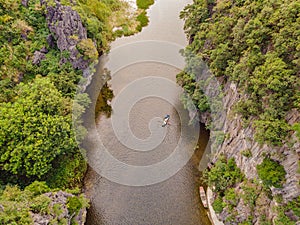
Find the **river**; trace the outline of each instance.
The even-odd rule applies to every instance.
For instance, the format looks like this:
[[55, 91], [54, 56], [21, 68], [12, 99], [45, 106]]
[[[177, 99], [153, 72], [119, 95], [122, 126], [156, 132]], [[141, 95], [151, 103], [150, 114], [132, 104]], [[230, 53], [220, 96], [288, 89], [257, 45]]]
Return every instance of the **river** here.
[[[85, 179], [85, 192], [91, 200], [91, 205], [87, 217], [86, 225], [168, 225], [206, 225], [211, 224], [207, 216], [207, 211], [202, 207], [199, 197], [200, 173], [198, 169], [198, 165], [204, 151], [210, 134], [201, 126], [198, 147], [188, 162], [176, 173], [161, 182], [154, 182], [147, 185], [125, 185], [120, 182], [112, 181], [98, 174], [97, 169], [90, 167]], [[183, 22], [179, 18], [179, 12], [191, 1], [187, 0], [178, 1], [174, 0], [157, 0], [148, 12], [150, 24], [139, 33], [133, 36], [120, 38], [112, 43], [111, 52], [108, 56], [100, 60], [100, 65], [108, 62], [108, 69], [112, 71], [112, 78], [109, 82], [115, 96], [112, 102], [113, 117], [119, 112], [114, 105], [117, 101], [116, 97], [121, 95], [124, 90], [128, 89], [131, 83], [142, 78], [151, 76], [154, 82], [157, 77], [176, 82], [176, 76], [180, 71], [180, 67], [168, 62], [173, 60], [167, 55], [165, 59], [155, 60], [151, 58], [151, 52], [156, 46], [163, 51], [173, 45], [176, 51], [178, 46], [186, 47], [187, 41], [183, 29]], [[180, 141], [183, 123], [177, 109], [182, 107], [179, 98], [180, 92], [175, 89], [174, 93], [170, 93], [173, 104], [162, 98], [150, 96], [139, 99], [130, 110], [128, 117], [130, 129], [139, 140], [147, 139], [155, 128], [165, 135], [161, 143], [152, 150], [144, 152], [134, 151], [128, 147], [117, 138], [112, 123], [112, 119], [100, 114], [96, 119], [96, 125], [97, 137], [102, 139], [103, 144], [113, 157], [128, 164], [135, 165], [151, 165], [168, 157], [176, 147]], [[100, 79], [101, 69], [98, 69], [87, 91], [91, 97], [95, 101], [98, 88], [102, 87]], [[138, 62], [124, 63], [129, 58], [122, 55], [122, 46], [127, 46], [131, 55], [147, 58]], [[163, 129], [157, 119], [166, 114], [171, 114], [170, 125]], [[92, 152], [97, 152], [98, 145], [94, 143], [83, 147], [94, 150], [88, 153], [88, 158], [95, 158]], [[116, 60], [120, 60], [119, 64], [115, 69], [113, 64]], [[147, 83], [142, 89], [146, 89], [151, 84]], [[193, 148], [187, 143], [184, 148]], [[154, 127], [149, 128], [150, 120]], [[134, 44], [141, 44], [146, 48]], [[125, 101], [123, 108], [127, 107]], [[131, 175], [127, 174], [129, 181]], [[109, 60], [115, 61], [109, 64]], [[89, 120], [94, 119], [90, 115]], [[115, 58], [114, 54], [120, 57]], [[123, 63], [127, 66], [122, 67]], [[92, 108], [94, 111], [95, 104]]]

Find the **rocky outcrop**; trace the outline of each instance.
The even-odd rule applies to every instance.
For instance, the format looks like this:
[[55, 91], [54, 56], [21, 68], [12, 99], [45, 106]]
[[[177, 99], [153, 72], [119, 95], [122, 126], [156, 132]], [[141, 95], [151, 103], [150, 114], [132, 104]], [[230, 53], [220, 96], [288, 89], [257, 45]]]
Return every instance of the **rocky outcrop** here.
[[34, 223], [34, 225], [46, 225], [50, 224], [50, 221], [57, 221], [55, 222], [61, 221], [65, 221], [68, 223], [66, 224], [71, 224], [71, 220], [73, 220], [73, 224], [84, 225], [86, 218], [86, 208], [84, 208], [80, 209], [78, 213], [70, 213], [67, 206], [68, 198], [73, 197], [74, 195], [61, 191], [57, 191], [59, 192], [50, 192], [43, 194], [46, 196], [51, 200], [49, 205], [48, 208], [50, 209], [54, 209], [55, 206], [56, 210], [51, 210], [51, 213], [44, 214], [40, 214], [31, 212], [31, 216]]
[[[248, 126], [244, 126], [241, 116], [234, 112], [233, 107], [241, 98], [238, 88], [234, 83], [229, 82], [224, 86], [223, 109], [225, 113], [222, 114], [222, 121], [225, 121], [221, 131], [224, 132], [225, 139], [217, 148], [213, 155], [211, 161], [215, 162], [219, 155], [223, 154], [230, 158], [233, 157], [235, 160], [237, 165], [242, 171], [248, 179], [255, 179], [259, 180], [257, 175], [256, 166], [262, 162], [266, 155], [283, 165], [286, 172], [285, 181], [283, 188], [271, 188], [272, 196], [281, 195], [283, 199], [283, 203], [287, 203], [300, 195], [300, 188], [299, 184], [300, 176], [298, 172], [299, 167], [298, 163], [300, 158], [300, 144], [295, 134], [292, 135], [290, 140], [281, 147], [271, 147], [267, 145], [259, 145], [254, 139], [254, 131], [251, 120]], [[273, 200], [260, 199], [261, 206], [257, 206], [256, 210], [264, 209], [263, 215], [267, 215], [271, 218], [275, 218], [276, 214], [272, 209], [277, 203]], [[299, 112], [293, 110], [285, 117], [289, 124], [292, 124], [300, 120]], [[247, 209], [241, 205], [237, 207], [243, 210], [238, 212], [241, 216]], [[245, 156], [242, 151], [247, 151], [252, 154], [249, 156]], [[255, 211], [254, 215], [262, 215], [261, 212]]]
[[42, 51], [35, 51], [33, 57], [32, 63], [35, 65], [39, 65], [42, 60], [46, 58], [45, 52], [44, 54]]
[[29, 0], [22, 0], [21, 3], [23, 6], [28, 7], [28, 4]]
[[[300, 176], [297, 172], [300, 152], [300, 144], [295, 135], [292, 136], [290, 141], [281, 147], [271, 147], [267, 145], [260, 146], [254, 139], [254, 130], [251, 122], [247, 127], [243, 127], [242, 119], [241, 116], [235, 114], [233, 110], [233, 105], [241, 98], [234, 83], [228, 83], [225, 88], [224, 107], [226, 113], [226, 117], [223, 129], [223, 131], [227, 137], [219, 148], [218, 150], [218, 154], [223, 153], [229, 157], [234, 157], [238, 167], [242, 170], [248, 179], [258, 179], [256, 168], [257, 165], [261, 163], [267, 153], [271, 158], [279, 162], [284, 166], [286, 173], [286, 181], [282, 189], [273, 189], [274, 194], [282, 194], [285, 201], [289, 201], [300, 195], [300, 188], [299, 184]], [[295, 110], [289, 113], [286, 118], [289, 124], [292, 124], [300, 120], [300, 114]], [[251, 151], [251, 156], [247, 157], [242, 154], [244, 150]]]
[[53, 45], [53, 39], [56, 40], [57, 47], [61, 52], [65, 51], [69, 52], [69, 59], [62, 59], [62, 63], [66, 60], [70, 61], [74, 69], [86, 70], [91, 63], [89, 60], [85, 60], [76, 47], [79, 42], [83, 39], [87, 39], [87, 32], [83, 25], [80, 17], [78, 13], [69, 6], [63, 6], [60, 2], [56, 0], [53, 4], [48, 5], [46, 0], [41, 0], [41, 4], [46, 6], [46, 16], [48, 27], [51, 32], [53, 36], [48, 38], [49, 45]]

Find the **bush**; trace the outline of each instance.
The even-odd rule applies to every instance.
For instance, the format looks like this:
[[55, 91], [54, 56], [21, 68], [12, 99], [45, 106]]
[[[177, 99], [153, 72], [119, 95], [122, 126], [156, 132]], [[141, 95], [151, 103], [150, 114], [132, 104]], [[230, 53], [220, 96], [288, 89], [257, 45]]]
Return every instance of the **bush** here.
[[262, 180], [263, 184], [269, 187], [273, 186], [277, 188], [281, 188], [283, 183], [284, 182], [286, 173], [283, 166], [279, 163], [267, 157], [266, 157], [261, 164], [256, 167], [258, 174], [259, 178]]
[[212, 205], [212, 206], [216, 213], [220, 213], [222, 212], [224, 207], [225, 207], [225, 204], [220, 196], [218, 196], [214, 201]]
[[225, 195], [224, 198], [226, 202], [229, 207], [230, 208], [231, 208], [237, 205], [238, 201], [237, 194], [236, 196], [235, 190], [234, 188], [230, 188], [225, 191]]
[[255, 205], [256, 200], [258, 196], [257, 189], [255, 188], [258, 188], [254, 186], [250, 186], [246, 184], [242, 187], [242, 188], [244, 192], [242, 196], [243, 200], [244, 200], [245, 204], [249, 205], [251, 209], [252, 208], [253, 209]]
[[148, 9], [153, 3], [154, 5], [154, 0], [137, 0], [136, 3], [138, 7], [138, 8], [143, 9]]
[[232, 158], [228, 160], [227, 161], [225, 157], [220, 157], [213, 167], [212, 167], [210, 171], [204, 171], [203, 177], [206, 182], [210, 187], [214, 187], [214, 191], [222, 195], [224, 195], [224, 193], [228, 188], [232, 187], [243, 180], [243, 175], [240, 170], [236, 165], [234, 158]]
[[87, 38], [88, 39], [83, 39], [77, 44], [77, 48], [82, 55], [83, 53], [85, 60], [89, 59], [93, 61], [97, 60], [98, 58], [98, 52], [95, 45], [91, 39]]
[[52, 200], [48, 197], [44, 195], [40, 195], [36, 197], [32, 200], [32, 202], [30, 206], [31, 211], [33, 211], [35, 213], [43, 214], [48, 214], [49, 212], [49, 205], [51, 201]]
[[67, 207], [70, 215], [74, 214], [74, 212], [76, 216], [77, 215], [81, 208], [88, 207], [88, 205], [89, 205], [87, 200], [82, 195], [78, 197], [76, 196], [69, 197], [67, 203]]
[[246, 149], [242, 151], [241, 150], [241, 154], [246, 157], [248, 157], [246, 158], [252, 157], [252, 153], [250, 149]]
[[[219, 77], [225, 85], [229, 79], [237, 84], [239, 94], [242, 98], [235, 108], [241, 114], [245, 122], [254, 121], [256, 141], [262, 144], [268, 144], [272, 146], [280, 146], [285, 139], [289, 138], [290, 130], [286, 117], [287, 113], [294, 108], [299, 108], [300, 104], [298, 68], [299, 62], [299, 48], [297, 40], [297, 13], [299, 9], [299, 3], [294, 1], [283, 1], [279, 4], [266, 0], [252, 2], [246, 1], [207, 1], [201, 0], [189, 5], [181, 12], [180, 17], [186, 20], [184, 28], [191, 43], [186, 47], [186, 51], [191, 52], [207, 64], [213, 74]], [[194, 79], [186, 79], [182, 86], [189, 94], [195, 91]], [[192, 57], [186, 56], [187, 64], [195, 65]], [[280, 28], [273, 25], [280, 24]], [[196, 106], [197, 101], [193, 99]]]
[[46, 182], [43, 182], [35, 181], [28, 186], [24, 189], [30, 191], [34, 196], [42, 194], [50, 191], [50, 189], [47, 185]]
[[144, 27], [148, 25], [149, 20], [147, 16], [145, 11], [141, 13], [137, 16], [137, 21], [139, 21], [141, 26]]

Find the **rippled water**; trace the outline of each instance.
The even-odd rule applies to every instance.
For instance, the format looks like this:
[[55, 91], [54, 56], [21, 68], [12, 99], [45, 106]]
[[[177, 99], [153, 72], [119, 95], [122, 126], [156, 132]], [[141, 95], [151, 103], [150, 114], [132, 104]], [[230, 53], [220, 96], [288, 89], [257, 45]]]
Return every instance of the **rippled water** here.
[[[122, 185], [111, 181], [97, 174], [93, 169], [89, 168], [85, 181], [86, 192], [91, 199], [91, 207], [88, 212], [87, 225], [94, 225], [124, 225], [164, 224], [181, 225], [205, 225], [210, 224], [206, 210], [201, 206], [198, 189], [200, 184], [200, 174], [197, 168], [208, 139], [208, 132], [201, 126], [198, 148], [187, 164], [174, 175], [165, 181], [147, 186], [137, 187]], [[153, 118], [160, 118], [166, 114], [171, 114], [170, 125], [165, 128], [165, 135], [163, 140], [155, 149], [145, 152], [134, 151], [120, 142], [116, 136], [112, 127], [111, 119], [103, 115], [96, 118], [97, 138], [101, 139], [105, 147], [113, 157], [123, 162], [133, 165], [151, 165], [167, 158], [178, 144], [183, 126], [185, 126], [180, 119], [177, 109], [182, 107], [179, 100], [180, 92], [175, 91], [169, 95], [174, 99], [173, 105], [164, 99], [153, 96], [144, 98], [139, 101], [132, 107], [128, 117], [130, 128], [134, 135], [140, 139], [145, 139], [150, 136], [149, 123]], [[183, 22], [178, 18], [180, 10], [190, 1], [162, 0], [157, 0], [149, 10], [150, 24], [140, 33], [134, 36], [121, 38], [112, 43], [112, 51], [121, 46], [148, 40], [168, 41], [184, 47], [187, 43], [183, 30]], [[180, 72], [178, 67], [166, 64], [162, 61], [156, 62], [150, 60], [130, 64], [116, 71], [112, 76], [110, 84], [115, 96], [119, 95], [130, 83], [140, 78], [149, 76], [165, 78], [175, 82], [176, 74]], [[101, 79], [96, 74], [88, 90], [91, 97], [95, 99], [97, 91], [101, 86]], [[161, 129], [161, 122], [154, 121], [155, 128]], [[184, 147], [188, 150], [195, 147], [188, 144]], [[93, 149], [97, 152], [97, 145], [91, 144]], [[137, 51], [130, 54], [141, 54]], [[105, 60], [110, 60], [110, 54]], [[93, 153], [87, 153], [90, 158]]]

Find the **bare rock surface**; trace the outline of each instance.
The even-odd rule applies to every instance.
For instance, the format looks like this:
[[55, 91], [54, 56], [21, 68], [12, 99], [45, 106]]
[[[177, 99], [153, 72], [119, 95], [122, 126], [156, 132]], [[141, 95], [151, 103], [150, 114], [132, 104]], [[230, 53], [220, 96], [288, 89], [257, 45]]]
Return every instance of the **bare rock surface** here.
[[28, 4], [29, 0], [22, 0], [21, 3], [23, 6], [28, 7]]

